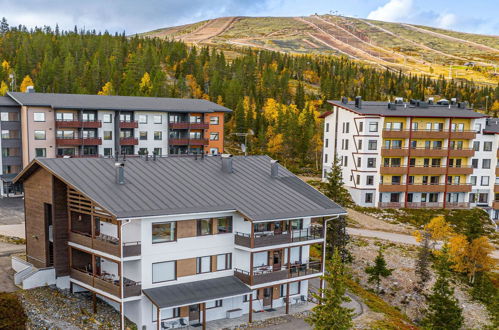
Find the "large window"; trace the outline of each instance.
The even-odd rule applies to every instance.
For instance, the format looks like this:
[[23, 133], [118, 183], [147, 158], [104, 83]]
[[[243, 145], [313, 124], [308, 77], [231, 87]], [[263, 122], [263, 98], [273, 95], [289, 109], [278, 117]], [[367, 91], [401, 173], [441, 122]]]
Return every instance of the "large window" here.
[[106, 123], [112, 123], [112, 115], [110, 114], [104, 114], [103, 117], [103, 122]]
[[46, 157], [46, 148], [35, 148], [35, 157]]
[[34, 121], [37, 122], [44, 122], [45, 120], [45, 113], [41, 112], [35, 112], [34, 115]]
[[104, 140], [112, 140], [112, 131], [105, 131], [103, 132]]
[[484, 146], [483, 150], [486, 151], [492, 151], [492, 142], [488, 141], [489, 142], [484, 142]]
[[212, 220], [210, 219], [198, 219], [197, 222], [197, 234], [198, 236], [211, 235], [212, 233]]
[[15, 112], [1, 112], [0, 115], [0, 121], [19, 121], [19, 113]]
[[153, 119], [154, 124], [161, 124], [162, 122], [162, 116], [160, 115], [155, 115], [154, 114]]
[[232, 217], [228, 216], [230, 217], [221, 217], [217, 219], [217, 232], [220, 233], [231, 233], [232, 231]]
[[35, 140], [45, 140], [46, 138], [46, 132], [43, 130], [38, 130], [34, 131], [34, 136]]
[[203, 257], [198, 257], [197, 260], [197, 274], [211, 272], [211, 256], [207, 256]]
[[232, 254], [230, 253], [226, 253], [228, 254], [221, 254], [216, 256], [217, 260], [216, 269], [218, 271], [224, 270], [228, 270], [232, 268], [231, 264], [232, 258]]
[[74, 116], [73, 113], [69, 112], [56, 112], [56, 120], [61, 121], [72, 121], [74, 120]]
[[147, 124], [147, 115], [140, 115], [138, 116], [139, 120], [139, 123], [142, 124]]
[[211, 302], [206, 302], [206, 309], [210, 309], [215, 308], [222, 307], [223, 301], [223, 300], [219, 299], [221, 300], [209, 301]]
[[166, 242], [175, 241], [176, 237], [176, 229], [175, 222], [167, 222], [163, 223], [153, 223], [152, 226], [152, 243], [159, 243]]
[[211, 116], [210, 119], [210, 124], [213, 125], [218, 125], [219, 123], [219, 117], [217, 116]]
[[175, 280], [176, 278], [176, 261], [170, 261], [166, 262], [154, 263], [152, 265], [152, 283], [157, 283]]

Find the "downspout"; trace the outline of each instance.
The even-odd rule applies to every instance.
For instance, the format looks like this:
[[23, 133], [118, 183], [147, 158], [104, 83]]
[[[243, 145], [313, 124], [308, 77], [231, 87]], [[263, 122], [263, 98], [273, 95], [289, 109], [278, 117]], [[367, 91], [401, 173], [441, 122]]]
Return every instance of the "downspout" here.
[[120, 236], [121, 240], [120, 245], [120, 259], [121, 279], [121, 291], [120, 289], [121, 294], [120, 301], [121, 307], [121, 311], [120, 316], [121, 320], [120, 325], [121, 323], [121, 330], [125, 330], [124, 309], [124, 301], [123, 303], [124, 295], [124, 282], [123, 261], [123, 227], [131, 222], [131, 220], [127, 218], [126, 222], [122, 223], [120, 227]]
[[[330, 220], [334, 220], [339, 218], [339, 214], [335, 216], [325, 220], [323, 225], [324, 235], [323, 253], [322, 260], [322, 276], [326, 275], [325, 274], [326, 262], [325, 264], [326, 254], [327, 232], [327, 225]], [[321, 298], [324, 298], [325, 281], [321, 281], [321, 293], [320, 291]]]
[[451, 138], [452, 130], [451, 132], [452, 126], [452, 118], [449, 118], [449, 133], [448, 138], [447, 153], [446, 168], [444, 186], [443, 206], [444, 210], [446, 207], [446, 201], [448, 186], [448, 173], [450, 157], [450, 152]]

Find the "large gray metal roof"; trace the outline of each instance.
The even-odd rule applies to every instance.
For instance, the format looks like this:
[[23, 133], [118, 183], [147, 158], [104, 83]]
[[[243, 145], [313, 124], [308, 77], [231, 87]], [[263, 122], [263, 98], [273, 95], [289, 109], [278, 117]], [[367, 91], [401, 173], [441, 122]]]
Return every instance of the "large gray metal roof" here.
[[9, 92], [7, 95], [20, 104], [26, 106], [38, 106], [51, 107], [55, 109], [78, 109], [101, 110], [144, 111], [192, 112], [202, 112], [206, 113], [215, 112], [230, 112], [231, 110], [212, 102], [201, 99], [185, 99], [173, 98], [151, 97], [127, 96], [92, 95], [84, 94], [41, 93], [40, 93]]
[[195, 281], [187, 283], [171, 285], [148, 289], [143, 290], [144, 294], [160, 309], [166, 308], [177, 307], [219, 299], [227, 297], [233, 297], [248, 294], [252, 291], [247, 286], [234, 276], [228, 276], [212, 279]]
[[472, 109], [459, 108], [455, 105], [441, 105], [433, 104], [426, 107], [420, 107], [408, 103], [404, 104], [398, 104], [395, 110], [389, 109], [388, 106], [388, 102], [362, 101], [361, 107], [359, 108], [355, 106], [355, 102], [342, 103], [341, 101], [331, 101], [330, 99], [329, 103], [333, 105], [353, 111], [362, 115], [370, 115], [392, 117], [437, 117], [472, 118], [488, 117], [487, 115], [473, 111]]
[[10, 98], [11, 97], [5, 96], [0, 96], [0, 106], [18, 106], [19, 108], [19, 104]]
[[483, 131], [483, 133], [494, 134], [499, 134], [499, 118], [492, 118], [488, 119], [485, 127]]
[[39, 158], [19, 175], [18, 180], [24, 180], [37, 166], [37, 162], [93, 200], [118, 218], [122, 218], [223, 211], [238, 211], [254, 221], [272, 220], [313, 216], [326, 216], [346, 213], [341, 207], [280, 165], [278, 178], [271, 178], [270, 164], [271, 158], [267, 156], [241, 156], [233, 157], [233, 173], [222, 172], [221, 157], [213, 156], [195, 159], [191, 157], [167, 157], [159, 158], [155, 161], [138, 158], [127, 158], [125, 168], [126, 184], [118, 185], [115, 180], [115, 160], [103, 158], [86, 158], [51, 159]]

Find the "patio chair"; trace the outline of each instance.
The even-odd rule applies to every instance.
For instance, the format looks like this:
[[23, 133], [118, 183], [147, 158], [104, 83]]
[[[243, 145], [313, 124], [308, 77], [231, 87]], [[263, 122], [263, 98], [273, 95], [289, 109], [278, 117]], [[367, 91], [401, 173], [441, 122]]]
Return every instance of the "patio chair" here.
[[161, 328], [164, 329], [170, 329], [170, 324], [168, 322], [164, 321], [162, 321], [161, 324]]
[[300, 297], [300, 301], [303, 305], [304, 304], [308, 301], [306, 300], [304, 295], [301, 295]]
[[180, 328], [183, 328], [188, 326], [188, 325], [184, 319], [182, 318], [183, 319], [179, 319]]

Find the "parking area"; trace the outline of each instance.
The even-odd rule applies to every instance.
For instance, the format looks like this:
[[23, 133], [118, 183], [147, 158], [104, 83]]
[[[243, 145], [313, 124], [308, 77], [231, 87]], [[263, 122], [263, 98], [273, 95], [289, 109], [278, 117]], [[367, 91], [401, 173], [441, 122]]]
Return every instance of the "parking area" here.
[[11, 198], [0, 198], [0, 225], [11, 225], [20, 224], [24, 222], [24, 201], [22, 197], [15, 197]]

